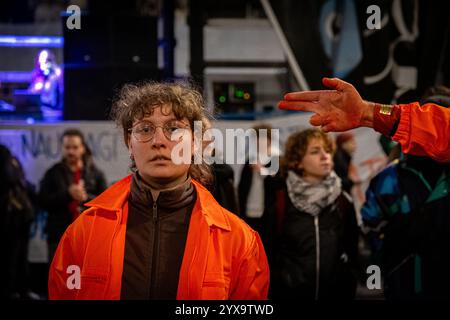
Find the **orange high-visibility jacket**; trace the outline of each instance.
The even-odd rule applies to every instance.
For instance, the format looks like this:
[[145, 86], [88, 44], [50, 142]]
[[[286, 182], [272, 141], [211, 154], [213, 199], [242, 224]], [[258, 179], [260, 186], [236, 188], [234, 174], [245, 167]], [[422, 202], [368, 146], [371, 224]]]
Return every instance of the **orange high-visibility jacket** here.
[[[177, 299], [189, 300], [194, 299], [267, 299], [269, 280], [269, 269], [266, 255], [259, 235], [248, 226], [241, 219], [220, 206], [206, 189], [196, 181], [192, 180], [197, 192], [197, 199], [192, 212], [186, 244], [179, 277]], [[49, 299], [120, 299], [128, 208], [128, 198], [132, 176], [128, 176], [113, 185], [95, 199], [85, 204], [90, 207], [67, 229], [60, 242], [50, 268], [49, 279]]]
[[444, 162], [450, 162], [450, 109], [441, 107], [437, 105], [430, 103], [421, 106], [416, 101], [415, 103], [399, 105], [401, 109], [400, 121], [396, 132], [392, 139], [400, 143], [404, 153], [421, 156], [428, 156], [437, 161]]

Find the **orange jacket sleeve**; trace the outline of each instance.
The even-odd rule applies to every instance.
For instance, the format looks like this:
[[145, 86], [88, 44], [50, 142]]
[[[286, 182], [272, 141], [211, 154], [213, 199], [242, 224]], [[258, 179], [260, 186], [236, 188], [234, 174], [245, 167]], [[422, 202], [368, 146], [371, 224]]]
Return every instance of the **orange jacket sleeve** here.
[[421, 106], [417, 103], [400, 105], [401, 110], [400, 119], [397, 130], [392, 139], [400, 143], [402, 147], [402, 151], [407, 154], [422, 156], [428, 156], [439, 162], [450, 162], [450, 109], [441, 107], [431, 103]]
[[[450, 162], [450, 110], [431, 103], [421, 106], [416, 102], [408, 104], [393, 105], [390, 113], [384, 114], [380, 111], [382, 105], [376, 104], [374, 111], [374, 129], [379, 132], [387, 136], [391, 136], [393, 140], [399, 142], [404, 153], [421, 156], [428, 156], [439, 162]], [[397, 128], [394, 127], [397, 123]]]

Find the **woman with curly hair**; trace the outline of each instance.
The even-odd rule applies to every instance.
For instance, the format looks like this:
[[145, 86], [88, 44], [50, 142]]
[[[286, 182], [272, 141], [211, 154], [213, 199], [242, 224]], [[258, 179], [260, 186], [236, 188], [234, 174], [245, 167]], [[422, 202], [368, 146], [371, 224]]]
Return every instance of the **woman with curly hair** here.
[[342, 190], [341, 181], [333, 170], [333, 155], [335, 148], [333, 140], [322, 131], [315, 129], [309, 129], [292, 134], [287, 141], [281, 167], [282, 183], [272, 199], [273, 206], [268, 209], [268, 216], [272, 221], [266, 224], [277, 228], [270, 233], [275, 235], [268, 246], [272, 272], [271, 291], [272, 298], [291, 299], [342, 299], [355, 297], [356, 281], [350, 271], [350, 266], [356, 259], [358, 232], [355, 212], [350, 197]]
[[262, 299], [267, 297], [269, 272], [265, 252], [258, 234], [235, 215], [220, 206], [204, 186], [212, 184], [210, 168], [205, 164], [191, 161], [197, 152], [201, 152], [194, 142], [194, 124], [205, 119], [205, 110], [202, 96], [196, 90], [181, 84], [147, 83], [139, 85], [126, 85], [113, 105], [113, 118], [122, 129], [124, 140], [129, 152], [133, 173], [116, 183], [95, 199], [86, 204], [89, 208], [67, 229], [60, 243], [51, 268], [49, 282], [49, 295], [51, 299]]

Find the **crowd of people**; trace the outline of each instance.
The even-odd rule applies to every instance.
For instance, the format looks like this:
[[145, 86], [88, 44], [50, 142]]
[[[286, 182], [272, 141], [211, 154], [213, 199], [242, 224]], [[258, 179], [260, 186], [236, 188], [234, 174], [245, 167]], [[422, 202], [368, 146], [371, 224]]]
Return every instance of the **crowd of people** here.
[[[333, 90], [290, 93], [280, 103], [280, 108], [314, 112], [310, 123], [323, 129], [312, 128], [293, 133], [286, 141], [279, 171], [274, 176], [261, 173], [271, 164], [253, 164], [248, 158], [235, 184], [232, 168], [226, 164], [176, 163], [170, 158], [175, 145], [185, 145], [191, 153], [183, 156], [193, 159], [197, 150], [193, 141], [194, 122], [201, 121], [203, 132], [212, 126], [200, 93], [186, 85], [157, 83], [125, 86], [113, 106], [112, 117], [121, 129], [130, 158], [130, 175], [108, 187], [102, 169], [96, 167], [82, 131], [68, 128], [62, 135], [62, 159], [44, 174], [37, 191], [27, 180], [20, 164], [6, 147], [0, 145], [1, 192], [0, 196], [2, 245], [5, 253], [3, 299], [33, 299], [29, 284], [27, 257], [30, 225], [38, 207], [48, 211], [47, 236], [49, 258], [48, 299], [115, 299], [130, 300], [161, 299], [254, 299], [349, 300], [357, 298], [358, 283], [365, 285], [364, 272], [367, 263], [360, 259], [359, 246], [365, 242], [371, 251], [370, 263], [380, 267], [384, 281], [384, 298], [390, 299], [449, 298], [447, 271], [450, 266], [450, 138], [450, 95], [445, 87], [431, 90], [422, 102], [405, 105], [382, 105], [364, 101], [352, 85], [338, 79], [324, 79], [324, 84]], [[399, 144], [403, 151], [371, 180], [361, 212], [362, 224], [358, 221], [351, 193], [352, 187], [360, 182], [353, 172], [352, 156], [357, 146], [351, 130], [361, 126], [371, 127]], [[80, 268], [81, 285], [68, 286], [68, 267]], [[271, 131], [271, 125], [263, 124], [254, 129]], [[327, 131], [342, 132], [334, 139]], [[181, 132], [177, 140], [172, 140], [174, 132]], [[263, 141], [270, 147], [270, 138]]]

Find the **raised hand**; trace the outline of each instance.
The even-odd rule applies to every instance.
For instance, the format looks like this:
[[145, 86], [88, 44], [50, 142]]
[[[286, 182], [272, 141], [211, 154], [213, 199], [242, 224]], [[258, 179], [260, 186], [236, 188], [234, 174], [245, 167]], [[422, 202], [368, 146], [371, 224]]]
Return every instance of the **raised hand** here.
[[68, 189], [69, 193], [73, 199], [79, 202], [85, 202], [83, 201], [87, 200], [87, 193], [84, 187], [84, 183], [82, 179], [79, 184], [71, 184]]
[[373, 127], [373, 107], [371, 103], [363, 100], [355, 88], [351, 84], [336, 78], [323, 78], [322, 83], [327, 87], [334, 90], [323, 90], [296, 92], [289, 93], [284, 96], [284, 100], [280, 101], [278, 105], [279, 109], [284, 109], [311, 112], [315, 113], [310, 119], [311, 125], [317, 126], [321, 126], [323, 131], [327, 132], [332, 131], [340, 132], [363, 126], [369, 127]]

